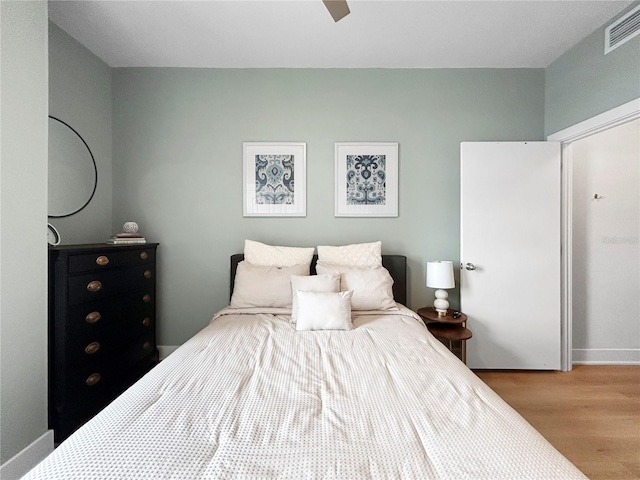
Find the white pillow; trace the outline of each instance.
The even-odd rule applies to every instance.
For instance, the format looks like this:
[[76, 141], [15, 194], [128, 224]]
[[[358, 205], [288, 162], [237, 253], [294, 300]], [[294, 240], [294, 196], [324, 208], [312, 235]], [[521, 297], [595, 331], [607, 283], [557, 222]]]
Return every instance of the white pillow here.
[[296, 327], [297, 330], [352, 330], [351, 309], [351, 300], [353, 292], [349, 291], [339, 292], [320, 292], [298, 291], [298, 311]]
[[310, 265], [314, 252], [314, 247], [305, 248], [301, 247], [272, 246], [260, 242], [249, 240], [245, 240], [244, 251], [244, 259], [250, 263], [257, 265], [284, 267], [289, 267], [304, 264]]
[[318, 246], [318, 261], [337, 265], [361, 267], [378, 267], [382, 266], [381, 241], [376, 242], [355, 244], [343, 246]]
[[393, 279], [387, 270], [383, 267], [370, 268], [352, 267], [322, 263], [318, 262], [316, 266], [316, 270], [318, 274], [334, 273], [341, 273], [341, 290], [353, 290], [352, 306], [352, 310], [398, 310], [393, 297]]
[[309, 275], [309, 265], [305, 264], [288, 267], [278, 267], [254, 265], [246, 261], [238, 262], [234, 283], [234, 288], [230, 303], [231, 307], [238, 308], [265, 307], [280, 307], [284, 308], [291, 307], [292, 295], [290, 279], [292, 275]]
[[296, 324], [297, 310], [297, 292], [301, 290], [319, 292], [340, 292], [340, 273], [329, 274], [305, 276], [292, 275], [291, 278], [292, 300], [292, 309], [291, 322]]

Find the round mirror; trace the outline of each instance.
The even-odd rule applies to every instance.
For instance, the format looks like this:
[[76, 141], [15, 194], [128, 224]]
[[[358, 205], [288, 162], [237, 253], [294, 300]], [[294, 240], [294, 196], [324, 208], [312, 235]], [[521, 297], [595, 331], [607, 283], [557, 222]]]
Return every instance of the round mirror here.
[[80, 134], [69, 125], [58, 118], [49, 116], [49, 137], [48, 188], [48, 216], [55, 218], [67, 217], [81, 211], [91, 200], [95, 193], [97, 185], [97, 169], [94, 157], [89, 147]]

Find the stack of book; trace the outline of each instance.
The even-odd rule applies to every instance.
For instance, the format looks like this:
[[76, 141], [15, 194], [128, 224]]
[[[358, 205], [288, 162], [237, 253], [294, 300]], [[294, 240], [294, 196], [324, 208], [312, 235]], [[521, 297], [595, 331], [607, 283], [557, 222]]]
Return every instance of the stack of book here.
[[117, 245], [136, 244], [142, 244], [146, 243], [146, 239], [138, 233], [120, 233], [110, 237], [106, 243], [111, 244]]

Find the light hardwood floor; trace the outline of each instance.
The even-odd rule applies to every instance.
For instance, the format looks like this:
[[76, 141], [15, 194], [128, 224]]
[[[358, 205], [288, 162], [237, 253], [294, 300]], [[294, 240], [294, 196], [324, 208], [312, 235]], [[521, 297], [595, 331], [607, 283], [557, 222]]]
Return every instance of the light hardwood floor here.
[[519, 413], [576, 466], [592, 480], [640, 479], [640, 366], [590, 366], [578, 365], [570, 372], [510, 371], [476, 371], [475, 373]]

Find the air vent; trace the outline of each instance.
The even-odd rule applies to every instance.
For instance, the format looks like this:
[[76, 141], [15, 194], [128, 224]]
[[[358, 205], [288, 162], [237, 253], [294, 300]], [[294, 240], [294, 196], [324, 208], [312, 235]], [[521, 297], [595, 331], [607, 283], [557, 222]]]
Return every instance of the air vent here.
[[640, 35], [640, 5], [617, 20], [607, 27], [605, 31], [605, 48], [604, 53], [607, 54], [636, 36]]

